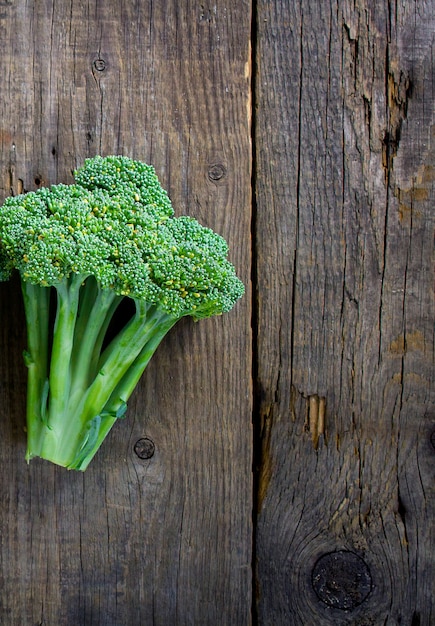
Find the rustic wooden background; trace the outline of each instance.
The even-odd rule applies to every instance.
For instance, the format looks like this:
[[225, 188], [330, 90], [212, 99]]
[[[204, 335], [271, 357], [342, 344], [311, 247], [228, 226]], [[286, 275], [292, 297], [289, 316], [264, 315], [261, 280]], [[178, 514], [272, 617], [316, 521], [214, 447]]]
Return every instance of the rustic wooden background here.
[[[121, 153], [153, 163], [179, 214], [191, 214], [229, 239], [232, 259], [248, 289], [244, 298], [229, 315], [195, 324], [185, 319], [173, 329], [156, 354], [130, 404], [127, 419], [117, 425], [85, 474], [69, 472], [37, 459], [26, 465], [24, 423], [26, 373], [21, 354], [26, 342], [18, 282], [0, 285], [0, 399], [2, 411], [0, 446], [0, 626], [288, 625], [433, 626], [434, 552], [435, 364], [434, 336], [435, 0], [220, 0], [216, 2], [129, 0], [0, 0], [0, 198], [53, 183], [71, 181], [71, 171], [89, 155]], [[155, 453], [149, 458], [139, 459], [134, 445], [143, 438]]]

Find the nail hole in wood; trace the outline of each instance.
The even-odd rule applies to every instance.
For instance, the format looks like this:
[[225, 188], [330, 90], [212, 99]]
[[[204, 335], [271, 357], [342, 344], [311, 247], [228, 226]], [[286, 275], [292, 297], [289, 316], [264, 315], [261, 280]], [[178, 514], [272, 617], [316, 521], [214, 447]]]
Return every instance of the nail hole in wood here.
[[142, 460], [146, 460], [151, 458], [154, 454], [155, 450], [155, 446], [152, 440], [146, 438], [141, 438], [135, 443], [134, 447], [134, 451], [138, 458]]
[[106, 62], [102, 59], [96, 59], [93, 64], [96, 71], [101, 72], [105, 70], [106, 66]]
[[217, 182], [224, 178], [225, 177], [227, 172], [226, 168], [223, 164], [219, 163], [215, 163], [210, 166], [208, 170], [208, 178], [213, 182]]

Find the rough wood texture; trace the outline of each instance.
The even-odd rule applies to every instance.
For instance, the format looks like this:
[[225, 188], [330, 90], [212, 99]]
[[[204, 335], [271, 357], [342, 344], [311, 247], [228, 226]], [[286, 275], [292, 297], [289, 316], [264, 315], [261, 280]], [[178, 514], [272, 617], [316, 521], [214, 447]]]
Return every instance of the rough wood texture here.
[[[130, 404], [127, 419], [115, 427], [86, 474], [69, 472], [38, 460], [25, 464], [24, 418], [26, 374], [21, 354], [26, 342], [18, 283], [0, 285], [1, 345], [0, 399], [2, 408], [0, 455], [2, 462], [0, 488], [0, 623], [4, 626], [29, 625], [60, 626], [249, 623], [251, 610], [252, 484], [250, 291], [230, 315], [196, 324], [187, 320], [178, 325], [160, 348]], [[71, 171], [90, 155], [121, 153], [153, 163], [179, 214], [189, 213], [229, 239], [232, 260], [248, 285], [250, 275], [251, 164], [250, 155], [250, 3], [224, 1], [210, 7], [194, 2], [89, 1], [0, 2], [0, 196], [71, 180]], [[154, 457], [141, 461], [134, 452], [135, 443], [145, 436], [155, 443]]]
[[[256, 297], [252, 319], [249, 292], [230, 315], [194, 324], [186, 319], [176, 326], [157, 352], [129, 406], [128, 418], [116, 427], [85, 474], [69, 472], [41, 461], [24, 462], [25, 370], [21, 355], [26, 343], [18, 282], [0, 285], [0, 399], [3, 416], [0, 441], [0, 626], [25, 626], [274, 625], [430, 626], [434, 622], [433, 587], [435, 411], [434, 326], [434, 179], [435, 155], [434, 64], [435, 0], [222, 1], [218, 3], [80, 0], [32, 2], [0, 0], [0, 197], [56, 182], [71, 182], [71, 170], [92, 154], [122, 153], [153, 163], [179, 214], [190, 213], [228, 238], [233, 260], [248, 286], [252, 275]], [[154, 456], [142, 460], [133, 452], [143, 438], [145, 454], [154, 444]], [[254, 523], [252, 528], [252, 456], [256, 468]], [[251, 356], [251, 318], [254, 332], [254, 360]], [[251, 147], [251, 101], [255, 106]], [[255, 256], [251, 273], [251, 232]]]
[[255, 143], [257, 158], [256, 210], [258, 302], [258, 388], [260, 453], [258, 485], [257, 576], [258, 620], [260, 624], [323, 625], [329, 624], [429, 626], [434, 623], [433, 590], [434, 499], [433, 464], [435, 450], [430, 440], [435, 425], [434, 314], [434, 175], [435, 155], [434, 62], [435, 2], [354, 0], [319, 2], [258, 2], [257, 107]]

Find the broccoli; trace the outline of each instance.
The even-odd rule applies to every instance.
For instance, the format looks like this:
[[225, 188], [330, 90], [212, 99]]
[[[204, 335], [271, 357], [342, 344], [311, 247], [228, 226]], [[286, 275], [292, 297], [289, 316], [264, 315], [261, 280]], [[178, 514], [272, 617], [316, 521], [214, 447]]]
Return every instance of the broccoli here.
[[[37, 456], [69, 469], [85, 470], [116, 420], [125, 415], [129, 398], [161, 340], [181, 317], [190, 316], [195, 320], [227, 312], [244, 293], [244, 288], [228, 258], [228, 245], [222, 237], [187, 216], [175, 217], [170, 199], [161, 186], [153, 167], [124, 156], [95, 157], [87, 160], [74, 174], [74, 185], [60, 184], [6, 199], [0, 210], [0, 279], [5, 280], [18, 270], [22, 286], [28, 345], [23, 357], [28, 370], [27, 409], [27, 461]], [[120, 304], [126, 297], [133, 303], [131, 316], [114, 333], [112, 320]]]

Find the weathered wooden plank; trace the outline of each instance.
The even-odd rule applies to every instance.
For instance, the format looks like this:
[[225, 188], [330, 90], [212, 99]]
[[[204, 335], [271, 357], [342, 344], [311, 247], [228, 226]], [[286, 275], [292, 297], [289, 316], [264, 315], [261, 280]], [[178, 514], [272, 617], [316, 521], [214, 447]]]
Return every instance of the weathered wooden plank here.
[[[35, 623], [47, 625], [249, 624], [251, 603], [251, 375], [249, 294], [229, 315], [197, 324], [183, 320], [164, 342], [131, 401], [126, 421], [116, 426], [86, 474], [68, 472], [38, 460], [24, 464], [24, 418], [26, 373], [20, 353], [25, 346], [24, 324], [18, 283], [1, 284], [1, 396], [2, 412], [0, 508], [0, 623], [4, 626]], [[153, 163], [179, 214], [188, 213], [224, 235], [230, 243], [232, 261], [247, 284], [250, 276], [250, 2], [224, 2], [211, 6], [192, 2], [88, 2], [59, 0], [55, 2], [5, 2], [0, 8], [0, 193], [2, 197], [52, 183], [71, 182], [71, 171], [89, 155], [121, 153]], [[142, 460], [133, 452], [136, 441], [147, 437], [156, 446], [152, 458]]]
[[435, 2], [374, 2], [370, 0], [317, 2], [300, 1], [294, 3], [258, 2], [256, 101], [256, 230], [258, 293], [258, 383], [259, 437], [257, 560], [259, 624], [407, 624], [428, 626], [434, 622], [433, 589], [433, 527], [434, 511], [433, 464], [434, 449], [430, 442], [435, 412], [434, 327], [434, 103], [433, 99]]

